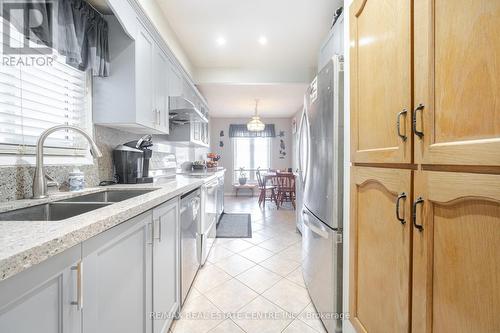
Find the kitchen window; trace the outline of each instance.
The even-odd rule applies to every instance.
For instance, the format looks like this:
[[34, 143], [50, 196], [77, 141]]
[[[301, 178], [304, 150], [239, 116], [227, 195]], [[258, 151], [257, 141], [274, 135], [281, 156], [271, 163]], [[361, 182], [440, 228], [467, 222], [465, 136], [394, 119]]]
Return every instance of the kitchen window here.
[[257, 179], [256, 172], [258, 168], [261, 170], [265, 171], [270, 168], [271, 154], [271, 138], [267, 137], [236, 137], [232, 139], [233, 149], [234, 182], [237, 184], [241, 167], [244, 169], [250, 183], [256, 183]]
[[[66, 64], [65, 58], [54, 50], [52, 55], [33, 54], [25, 55], [4, 55], [0, 67], [0, 162], [4, 165], [12, 165], [22, 163], [34, 163], [34, 157], [36, 141], [42, 131], [56, 125], [65, 124], [77, 126], [91, 133], [92, 129], [91, 110], [90, 76], [88, 72], [81, 71]], [[54, 132], [46, 139], [44, 153], [48, 155], [47, 162], [60, 164], [75, 163], [91, 163], [92, 159], [89, 154], [85, 140], [77, 133], [69, 130]], [[3, 33], [3, 17], [0, 22], [0, 28], [2, 37], [1, 48], [6, 43], [14, 44], [22, 41], [25, 37], [11, 25], [9, 37]], [[28, 62], [29, 58], [33, 59], [44, 60], [44, 64], [39, 66]], [[37, 45], [32, 45], [30, 40], [30, 46], [36, 49]], [[7, 64], [6, 58], [11, 59]]]

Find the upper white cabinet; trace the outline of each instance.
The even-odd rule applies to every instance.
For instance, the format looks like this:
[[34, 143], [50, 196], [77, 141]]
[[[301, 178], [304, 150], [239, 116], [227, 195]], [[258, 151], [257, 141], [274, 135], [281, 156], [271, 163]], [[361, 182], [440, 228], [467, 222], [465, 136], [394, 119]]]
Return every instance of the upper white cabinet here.
[[94, 112], [93, 119], [96, 124], [123, 129], [132, 132], [142, 134], [150, 133], [157, 134], [169, 134], [168, 115], [169, 77], [172, 65], [166, 55], [143, 24], [137, 19], [134, 39], [130, 38], [124, 31], [121, 25], [114, 16], [108, 16], [111, 66], [112, 68], [110, 76], [105, 78], [95, 78], [93, 86], [94, 106]]
[[133, 6], [133, 2], [110, 0], [110, 6], [116, 15], [106, 16], [109, 28], [109, 47], [111, 68], [109, 77], [103, 78], [95, 77], [93, 84], [93, 120], [96, 124], [125, 130], [139, 134], [169, 134], [170, 130], [176, 124], [170, 124], [169, 109], [169, 96], [183, 97], [189, 101], [208, 118], [208, 107], [198, 91], [171, 52], [157, 31], [139, 7]]
[[181, 96], [182, 94], [183, 88], [182, 83], [183, 79], [182, 76], [177, 69], [173, 66], [170, 67], [169, 75], [168, 80], [169, 78], [169, 91], [171, 96]]
[[154, 50], [153, 57], [154, 71], [152, 76], [154, 80], [153, 84], [154, 88], [153, 104], [154, 104], [156, 126], [162, 133], [169, 134], [169, 115], [168, 117], [169, 109], [168, 104], [170, 91], [169, 86], [169, 76], [171, 72], [171, 65], [165, 53], [157, 46]]
[[[136, 101], [136, 121], [143, 126], [156, 128], [158, 125], [158, 113], [156, 109], [155, 92], [156, 84], [154, 74], [155, 73], [153, 59], [156, 53], [154, 41], [147, 30], [139, 23], [138, 26], [135, 42], [135, 65], [136, 77], [135, 81]], [[131, 107], [130, 111], [134, 111]]]
[[209, 147], [208, 123], [199, 121], [192, 121], [186, 124], [173, 126], [168, 137], [169, 141], [179, 142], [193, 146]]

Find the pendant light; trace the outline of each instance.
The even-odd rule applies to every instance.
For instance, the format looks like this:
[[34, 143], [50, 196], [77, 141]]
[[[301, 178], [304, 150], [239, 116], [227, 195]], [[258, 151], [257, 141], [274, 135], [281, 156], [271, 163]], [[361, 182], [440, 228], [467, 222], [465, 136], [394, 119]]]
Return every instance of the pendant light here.
[[265, 124], [261, 121], [259, 116], [258, 115], [258, 104], [259, 100], [257, 98], [255, 101], [255, 113], [254, 115], [247, 124], [247, 127], [248, 131], [255, 132], [259, 132], [264, 130], [265, 128]]

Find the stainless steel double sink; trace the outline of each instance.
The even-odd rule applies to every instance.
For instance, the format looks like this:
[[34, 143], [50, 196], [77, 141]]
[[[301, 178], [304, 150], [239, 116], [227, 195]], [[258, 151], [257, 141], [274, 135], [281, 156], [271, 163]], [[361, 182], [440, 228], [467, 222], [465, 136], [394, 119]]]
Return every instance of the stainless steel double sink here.
[[100, 192], [92, 193], [52, 202], [0, 213], [0, 221], [57, 221], [62, 220], [83, 214], [106, 206], [151, 192], [152, 190], [107, 190]]

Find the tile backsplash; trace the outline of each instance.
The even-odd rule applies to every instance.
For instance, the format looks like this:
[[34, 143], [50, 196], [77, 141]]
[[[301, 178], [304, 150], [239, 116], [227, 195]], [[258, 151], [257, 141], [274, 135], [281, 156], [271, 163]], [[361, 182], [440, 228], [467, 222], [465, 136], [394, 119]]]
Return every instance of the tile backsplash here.
[[[101, 180], [109, 180], [113, 178], [113, 170], [112, 151], [117, 145], [140, 138], [141, 135], [130, 133], [125, 131], [108, 128], [96, 125], [94, 128], [94, 137], [103, 155], [100, 159], [95, 159], [93, 165], [78, 165], [79, 169], [84, 172], [86, 185], [88, 187], [96, 186]], [[28, 165], [20, 165], [16, 166], [0, 166], [0, 202], [5, 201], [28, 198], [32, 195], [31, 190], [34, 166]], [[157, 144], [161, 144], [163, 149], [177, 155], [177, 162], [179, 166], [185, 162], [200, 159], [205, 159], [209, 148], [197, 148], [178, 145], [172, 143], [166, 140], [166, 136], [157, 135], [153, 137], [153, 142]], [[46, 165], [46, 172], [53, 177], [60, 183], [62, 183], [67, 180], [70, 172], [74, 169], [74, 165]]]

